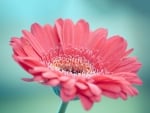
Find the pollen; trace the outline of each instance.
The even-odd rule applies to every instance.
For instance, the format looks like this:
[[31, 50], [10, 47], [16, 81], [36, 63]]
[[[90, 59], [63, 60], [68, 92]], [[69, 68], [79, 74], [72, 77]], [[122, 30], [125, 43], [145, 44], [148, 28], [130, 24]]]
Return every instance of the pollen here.
[[84, 58], [80, 57], [69, 56], [65, 57], [67, 56], [61, 56], [54, 58], [50, 64], [50, 67], [52, 67], [56, 68], [61, 71], [71, 72], [73, 74], [80, 74], [78, 73], [85, 74], [90, 74], [94, 72], [95, 70], [93, 66], [89, 61]]

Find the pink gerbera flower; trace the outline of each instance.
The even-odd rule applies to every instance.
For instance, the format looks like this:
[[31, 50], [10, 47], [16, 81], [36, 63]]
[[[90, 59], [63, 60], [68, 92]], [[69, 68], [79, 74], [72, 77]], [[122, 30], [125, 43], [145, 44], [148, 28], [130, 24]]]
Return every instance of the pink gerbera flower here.
[[139, 85], [143, 83], [138, 76], [137, 73], [141, 66], [135, 57], [131, 57], [127, 56], [134, 50], [132, 49], [127, 49], [127, 43], [122, 37], [118, 36], [113, 36], [107, 39], [107, 30], [103, 28], [100, 28], [94, 31], [91, 31], [87, 22], [83, 20], [79, 20], [75, 25], [70, 19], [62, 20], [64, 19], [58, 19], [53, 27], [49, 24], [42, 26], [36, 23], [31, 26], [31, 32], [23, 29], [23, 36], [20, 38], [13, 37], [10, 43], [12, 47], [14, 52], [13, 57], [24, 69], [32, 75], [32, 78], [24, 78], [23, 80], [30, 82], [35, 81], [45, 85], [51, 86], [58, 89], [58, 93], [63, 101], [63, 102], [67, 102], [76, 98], [80, 99], [83, 106], [87, 111], [92, 107], [93, 103], [100, 101], [102, 95], [115, 99], [119, 97], [126, 100], [128, 96], [134, 96], [138, 94], [137, 89], [132, 85], [136, 84]]

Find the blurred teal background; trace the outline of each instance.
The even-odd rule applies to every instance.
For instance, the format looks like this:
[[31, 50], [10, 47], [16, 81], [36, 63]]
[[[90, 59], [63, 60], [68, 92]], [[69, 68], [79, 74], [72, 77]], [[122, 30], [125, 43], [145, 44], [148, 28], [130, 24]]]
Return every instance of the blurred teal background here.
[[[30, 25], [36, 21], [42, 25], [48, 23], [53, 25], [57, 18], [70, 18], [76, 21], [82, 18], [87, 20], [90, 24], [91, 28], [94, 29], [100, 27], [109, 28], [109, 36], [116, 34], [118, 34], [125, 37], [129, 44], [129, 47], [133, 47], [135, 50], [132, 55], [138, 56], [139, 60], [143, 63], [143, 66], [139, 73], [140, 76], [144, 82], [143, 85], [138, 87], [140, 92], [138, 96], [130, 98], [126, 101], [120, 100], [122, 99], [115, 100], [103, 97], [101, 102], [94, 105], [94, 107], [88, 113], [150, 113], [150, 88], [149, 90], [150, 84], [149, 68], [150, 66], [150, 25], [150, 4], [149, 0], [0, 0], [0, 65], [0, 113], [56, 113], [58, 109], [60, 103], [60, 99], [52, 92], [51, 88], [34, 83], [27, 83], [20, 80], [20, 78], [25, 77], [31, 77], [25, 71], [14, 62], [11, 56], [12, 52], [9, 42], [12, 36], [16, 36], [21, 37], [21, 29], [30, 29]], [[68, 108], [66, 113], [86, 113], [83, 109], [78, 101], [74, 101], [69, 104]]]

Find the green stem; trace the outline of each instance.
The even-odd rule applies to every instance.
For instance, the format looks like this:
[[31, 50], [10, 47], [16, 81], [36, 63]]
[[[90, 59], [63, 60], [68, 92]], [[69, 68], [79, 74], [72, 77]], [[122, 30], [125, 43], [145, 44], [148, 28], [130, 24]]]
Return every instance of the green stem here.
[[69, 102], [62, 102], [60, 107], [58, 113], [65, 113], [68, 103]]

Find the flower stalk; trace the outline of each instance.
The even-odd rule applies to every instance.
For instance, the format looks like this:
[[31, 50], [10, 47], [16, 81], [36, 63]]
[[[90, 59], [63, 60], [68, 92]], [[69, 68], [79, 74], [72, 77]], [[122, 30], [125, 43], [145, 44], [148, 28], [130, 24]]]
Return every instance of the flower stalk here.
[[62, 102], [60, 107], [58, 113], [65, 113], [68, 103], [69, 102]]

